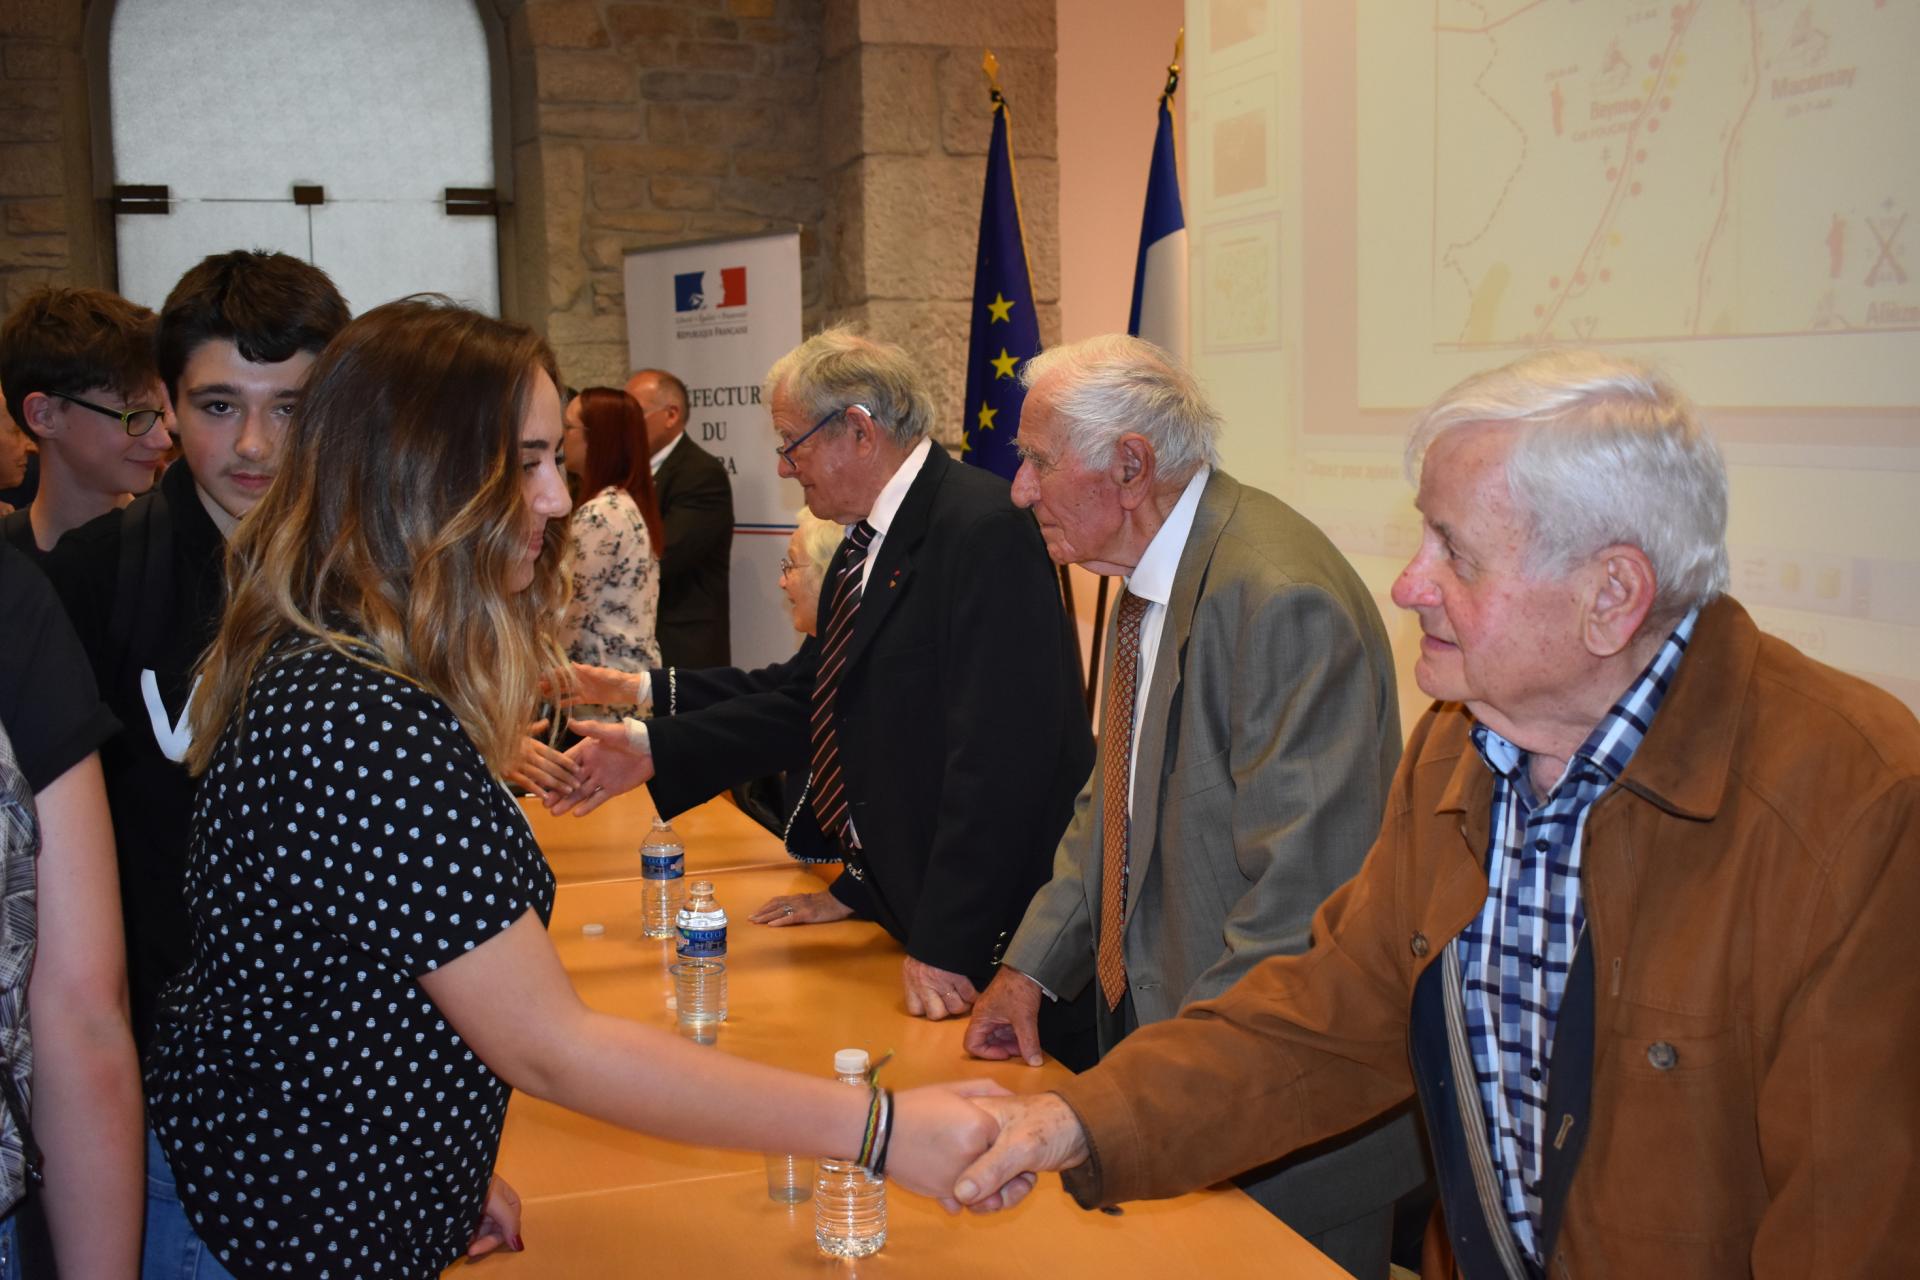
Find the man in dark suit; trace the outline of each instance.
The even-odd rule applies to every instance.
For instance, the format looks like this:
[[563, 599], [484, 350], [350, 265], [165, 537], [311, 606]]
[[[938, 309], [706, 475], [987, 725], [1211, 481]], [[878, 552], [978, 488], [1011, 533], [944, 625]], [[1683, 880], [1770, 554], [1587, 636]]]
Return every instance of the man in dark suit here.
[[[1052, 556], [1126, 579], [1105, 644], [1106, 723], [1097, 764], [1057, 857], [1053, 879], [1036, 894], [995, 978], [973, 1010], [965, 1047], [979, 1057], [1037, 1059], [1036, 1015], [1045, 998], [1098, 987], [1099, 1046], [1103, 1054], [1138, 1026], [1172, 1018], [1184, 1004], [1217, 996], [1267, 956], [1307, 950], [1315, 908], [1358, 870], [1377, 831], [1401, 746], [1392, 655], [1377, 607], [1353, 568], [1320, 530], [1277, 498], [1237, 481], [1216, 464], [1217, 416], [1190, 375], [1149, 343], [1116, 334], [1052, 350], [1029, 362], [1013, 500], [1034, 510]], [[1244, 1189], [1361, 1280], [1386, 1280], [1396, 1199], [1424, 1181], [1424, 1163], [1411, 1116], [1404, 1112], [1373, 1131], [1241, 1178]]]
[[656, 491], [664, 525], [665, 545], [661, 550], [661, 581], [656, 630], [664, 664], [689, 667], [726, 666], [730, 661], [730, 558], [734, 524], [733, 496], [725, 465], [685, 435], [689, 401], [685, 385], [675, 375], [655, 368], [633, 373], [625, 390], [643, 409]]
[[1060, 604], [1057, 581], [1032, 517], [1013, 506], [1006, 481], [955, 462], [927, 437], [932, 408], [918, 371], [900, 348], [833, 330], [811, 339], [775, 365], [767, 382], [782, 474], [797, 477], [815, 514], [851, 526], [822, 587], [820, 639], [789, 662], [750, 673], [689, 673], [707, 703], [718, 680], [735, 696], [697, 713], [675, 715], [681, 673], [668, 669], [646, 689], [655, 718], [615, 725], [578, 722], [576, 791], [549, 802], [556, 811], [589, 810], [607, 795], [648, 780], [659, 812], [670, 817], [735, 782], [808, 759], [810, 816], [843, 850], [847, 870], [826, 893], [777, 899], [754, 914], [765, 923], [800, 924], [860, 914], [878, 922], [906, 946], [903, 979], [908, 1012], [936, 1019], [964, 1014], [990, 976], [1034, 892], [1049, 877], [1053, 854], [1092, 762], [1092, 745], [1081, 700], [1075, 639]]

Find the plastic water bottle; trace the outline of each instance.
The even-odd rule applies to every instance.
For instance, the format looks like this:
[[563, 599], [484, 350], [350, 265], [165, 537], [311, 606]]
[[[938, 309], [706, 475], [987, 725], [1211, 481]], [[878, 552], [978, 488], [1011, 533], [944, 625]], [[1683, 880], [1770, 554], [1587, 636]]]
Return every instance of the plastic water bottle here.
[[675, 913], [681, 881], [684, 875], [684, 846], [668, 822], [657, 817], [641, 848], [643, 868], [643, 929], [647, 938], [668, 939], [676, 936]]
[[[822, 1253], [836, 1258], [862, 1258], [878, 1252], [885, 1244], [887, 1231], [886, 1190], [884, 1180], [873, 1177], [856, 1162], [820, 1159], [814, 1195], [816, 1244]], [[834, 1071], [839, 1082], [866, 1090], [869, 1057], [864, 1049], [850, 1048], [835, 1052]]]
[[673, 966], [676, 988], [677, 1018], [682, 1031], [701, 1043], [711, 1042], [718, 1024], [727, 1017], [727, 993], [725, 959], [727, 948], [727, 920], [724, 910], [715, 902], [712, 881], [693, 881], [677, 916], [677, 963]]

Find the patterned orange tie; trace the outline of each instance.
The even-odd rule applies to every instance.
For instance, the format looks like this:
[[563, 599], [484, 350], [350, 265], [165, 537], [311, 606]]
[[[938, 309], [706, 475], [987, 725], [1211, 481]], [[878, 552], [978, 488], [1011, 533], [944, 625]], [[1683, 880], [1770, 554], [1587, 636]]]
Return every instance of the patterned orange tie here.
[[1114, 662], [1104, 710], [1101, 746], [1104, 809], [1102, 831], [1103, 862], [1096, 971], [1109, 1011], [1117, 1009], [1127, 990], [1124, 954], [1124, 916], [1129, 874], [1129, 781], [1132, 757], [1134, 715], [1137, 693], [1141, 621], [1150, 601], [1124, 590], [1117, 611]]

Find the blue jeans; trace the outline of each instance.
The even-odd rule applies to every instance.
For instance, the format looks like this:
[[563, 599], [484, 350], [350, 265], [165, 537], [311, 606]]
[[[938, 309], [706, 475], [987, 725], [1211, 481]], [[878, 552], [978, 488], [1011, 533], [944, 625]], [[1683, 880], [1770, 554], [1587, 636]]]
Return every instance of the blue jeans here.
[[156, 1136], [149, 1129], [147, 1148], [147, 1197], [141, 1280], [235, 1280], [197, 1235], [180, 1202], [171, 1170]]
[[10, 1215], [0, 1222], [0, 1280], [22, 1280], [22, 1275], [16, 1219]]

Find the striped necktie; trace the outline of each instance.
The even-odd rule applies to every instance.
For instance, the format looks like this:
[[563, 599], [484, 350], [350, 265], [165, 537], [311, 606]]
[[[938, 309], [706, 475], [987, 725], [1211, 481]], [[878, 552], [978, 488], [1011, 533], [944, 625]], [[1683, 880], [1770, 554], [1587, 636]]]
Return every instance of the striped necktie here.
[[832, 583], [820, 659], [813, 687], [811, 730], [811, 790], [813, 807], [823, 832], [844, 842], [849, 816], [849, 808], [838, 747], [835, 717], [835, 702], [862, 593], [862, 566], [877, 531], [863, 519], [850, 530], [838, 554], [842, 565]]
[[1103, 773], [1102, 864], [1100, 912], [1097, 939], [1097, 976], [1109, 1010], [1117, 1009], [1127, 990], [1124, 956], [1124, 914], [1129, 875], [1130, 810], [1129, 792], [1138, 673], [1141, 623], [1149, 601], [1124, 590], [1117, 612], [1114, 662], [1106, 697], [1100, 752]]

